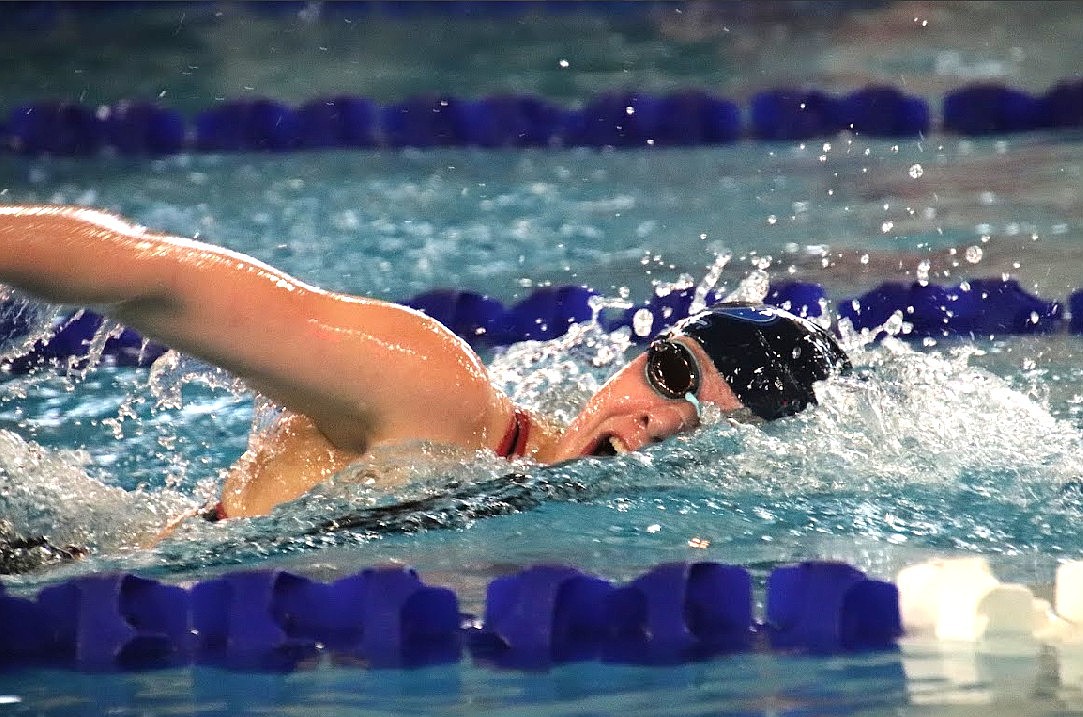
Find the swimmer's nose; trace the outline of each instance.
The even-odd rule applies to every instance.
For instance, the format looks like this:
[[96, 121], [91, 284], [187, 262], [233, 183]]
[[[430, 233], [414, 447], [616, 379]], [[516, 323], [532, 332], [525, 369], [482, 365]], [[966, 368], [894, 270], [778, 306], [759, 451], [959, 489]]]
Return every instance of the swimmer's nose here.
[[651, 442], [657, 442], [663, 440], [683, 431], [692, 429], [697, 422], [694, 416], [690, 417], [685, 415], [686, 411], [679, 410], [676, 403], [665, 407], [657, 407], [651, 410], [643, 411], [639, 418], [640, 423]]

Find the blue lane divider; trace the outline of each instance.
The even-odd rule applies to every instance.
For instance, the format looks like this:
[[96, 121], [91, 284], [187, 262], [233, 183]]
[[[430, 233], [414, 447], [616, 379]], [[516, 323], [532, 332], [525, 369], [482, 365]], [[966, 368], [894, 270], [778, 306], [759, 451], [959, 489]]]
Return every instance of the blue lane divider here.
[[503, 666], [538, 667], [554, 662], [595, 659], [599, 656], [608, 627], [608, 616], [605, 609], [614, 591], [613, 585], [608, 581], [585, 574], [574, 568], [562, 566], [536, 566], [507, 577], [495, 579], [488, 584], [483, 627], [473, 630], [470, 642], [473, 653], [483, 661]]
[[927, 103], [919, 98], [907, 95], [895, 88], [887, 86], [870, 86], [843, 96], [838, 103], [838, 127], [851, 130], [860, 135], [876, 137], [903, 137], [927, 134], [931, 128], [930, 108]]
[[1036, 97], [1022, 91], [1010, 89], [998, 84], [978, 84], [948, 93], [943, 101], [943, 125], [946, 130], [969, 136], [1033, 131], [1048, 125], [1048, 118], [1043, 111], [1042, 102]]
[[776, 569], [768, 579], [765, 620], [770, 641], [775, 648], [801, 648], [813, 651], [880, 649], [891, 647], [902, 633], [897, 586], [886, 582], [867, 579], [862, 571], [843, 563], [805, 563]]
[[188, 594], [181, 588], [125, 574], [105, 574], [80, 578], [44, 589], [38, 594], [37, 603], [46, 641], [42, 648], [62, 664], [95, 670], [121, 668], [161, 667], [181, 663], [181, 648], [190, 634], [187, 618]]
[[[297, 151], [322, 148], [481, 147], [491, 148], [564, 147], [623, 148], [729, 144], [743, 138], [771, 141], [795, 141], [832, 136], [844, 130], [871, 137], [919, 137], [937, 128], [929, 103], [890, 86], [872, 85], [841, 96], [806, 88], [779, 88], [756, 93], [744, 108], [734, 101], [699, 90], [681, 90], [662, 95], [643, 92], [604, 92], [587, 98], [581, 107], [562, 107], [536, 96], [507, 94], [476, 98], [421, 94], [382, 106], [363, 96], [316, 97], [295, 107], [271, 98], [227, 100], [197, 113], [190, 122], [175, 110], [142, 100], [123, 100], [112, 106], [94, 108], [75, 103], [43, 101], [17, 105], [0, 126], [0, 144], [13, 152], [31, 155], [89, 155], [108, 149], [127, 155], [159, 155], [183, 152]], [[971, 84], [948, 93], [943, 98], [939, 128], [948, 133], [969, 136], [1083, 128], [1083, 80], [1064, 80], [1040, 95], [991, 83]]]
[[241, 668], [287, 669], [317, 654], [321, 646], [376, 667], [412, 666], [458, 660], [460, 651], [460, 616], [455, 595], [449, 590], [424, 585], [413, 570], [399, 568], [373, 569], [327, 584], [281, 571], [252, 571], [232, 573], [218, 579], [199, 583], [191, 589], [191, 616], [195, 642], [188, 647], [197, 661]]
[[102, 121], [91, 108], [82, 105], [63, 103], [38, 103], [16, 107], [11, 111], [7, 124], [7, 145], [14, 151], [27, 154], [86, 155], [98, 152], [105, 146], [105, 128]]
[[[850, 319], [856, 329], [873, 329], [883, 324], [894, 312], [901, 312], [903, 319], [912, 325], [912, 337], [967, 335], [983, 336], [1052, 333], [1063, 328], [1063, 307], [1060, 302], [1043, 300], [1023, 290], [1017, 281], [998, 279], [975, 279], [955, 287], [919, 283], [905, 284], [893, 282], [885, 283], [848, 302], [840, 302], [838, 309], [840, 318]], [[1074, 331], [1075, 318], [1067, 328]]]
[[1070, 317], [1068, 329], [1070, 333], [1077, 334], [1083, 334], [1083, 290], [1078, 290], [1069, 295], [1068, 302]]
[[676, 563], [657, 566], [623, 587], [565, 566], [537, 566], [489, 583], [484, 623], [472, 641], [474, 655], [501, 666], [529, 667], [568, 661], [594, 659], [626, 663], [677, 663], [750, 648], [754, 632], [751, 577], [744, 568], [712, 563]]
[[891, 648], [901, 633], [897, 590], [893, 584], [867, 579], [861, 571], [842, 563], [814, 562], [776, 568], [767, 579], [765, 622], [755, 620], [752, 577], [744, 567], [704, 562], [659, 564], [626, 584], [616, 584], [565, 565], [534, 566], [489, 582], [483, 620], [460, 612], [457, 594], [446, 588], [426, 585], [412, 568], [397, 567], [370, 568], [327, 584], [281, 570], [241, 570], [198, 582], [188, 589], [124, 573], [92, 574], [42, 589], [34, 599], [0, 594], [0, 665], [35, 665], [92, 671], [137, 670], [205, 663], [240, 670], [285, 671], [327, 655], [373, 667], [405, 667], [456, 662], [468, 651], [478, 662], [504, 667], [537, 668], [570, 661], [598, 660], [629, 664], [674, 664], [759, 648], [828, 652]]
[[178, 154], [186, 148], [186, 127], [184, 118], [179, 112], [147, 102], [120, 102], [102, 115], [107, 144], [122, 155], [137, 155], [142, 154], [159, 155]]
[[376, 120], [378, 109], [373, 101], [358, 97], [341, 96], [306, 102], [297, 110], [298, 134], [298, 149], [310, 149], [344, 147], [370, 148], [377, 146]]
[[[1024, 290], [1015, 279], [984, 278], [949, 286], [921, 283], [886, 282], [854, 298], [845, 298], [835, 301], [836, 314], [859, 330], [877, 330], [897, 312], [912, 328], [903, 338], [919, 339], [928, 337], [1029, 335], [1062, 332], [1083, 335], [1083, 289], [1071, 293], [1066, 302], [1045, 300]], [[430, 315], [476, 347], [503, 346], [526, 340], [549, 340], [565, 334], [571, 325], [594, 317], [592, 301], [598, 294], [584, 286], [541, 287], [510, 307], [491, 297], [465, 290], [437, 289], [421, 293], [403, 303]], [[43, 365], [60, 363], [79, 368], [89, 360], [89, 351], [105, 320], [98, 314], [84, 310], [61, 321], [52, 335], [35, 343], [28, 353], [3, 360], [0, 369], [21, 374]], [[608, 332], [630, 326], [634, 342], [643, 343], [667, 325], [687, 316], [695, 294], [693, 287], [654, 296], [627, 309], [600, 311], [598, 321]], [[807, 318], [823, 317], [830, 299], [821, 284], [794, 281], [771, 284], [764, 301]], [[126, 327], [116, 336], [110, 336], [103, 344], [101, 359], [112, 365], [146, 367], [168, 349], [162, 344], [148, 340]], [[30, 323], [14, 301], [0, 304], [0, 342], [10, 342], [28, 334]], [[708, 292], [707, 303], [721, 298], [717, 292]], [[1070, 309], [1071, 319], [1065, 320], [1065, 302]]]
[[752, 98], [750, 108], [750, 122], [752, 136], [757, 139], [779, 141], [802, 140], [834, 134], [840, 130], [838, 102], [835, 98], [818, 90], [798, 90], [780, 89], [759, 93]]

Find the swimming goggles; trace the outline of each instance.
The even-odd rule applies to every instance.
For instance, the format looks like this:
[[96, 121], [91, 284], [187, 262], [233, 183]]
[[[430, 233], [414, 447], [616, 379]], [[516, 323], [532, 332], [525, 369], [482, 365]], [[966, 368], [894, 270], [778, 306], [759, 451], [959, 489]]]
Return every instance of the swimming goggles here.
[[645, 366], [645, 373], [647, 381], [652, 388], [662, 396], [672, 399], [684, 399], [690, 394], [695, 397], [700, 385], [700, 370], [695, 358], [688, 347], [679, 342], [668, 339], [658, 339], [650, 344], [647, 351], [647, 360]]

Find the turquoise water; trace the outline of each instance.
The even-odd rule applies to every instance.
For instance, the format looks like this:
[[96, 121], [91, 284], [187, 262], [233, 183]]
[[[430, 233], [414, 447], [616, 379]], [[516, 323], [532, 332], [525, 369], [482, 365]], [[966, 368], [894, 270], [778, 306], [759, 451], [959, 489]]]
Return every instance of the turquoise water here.
[[[583, 484], [572, 501], [552, 498], [533, 511], [409, 535], [336, 534], [313, 539], [304, 530], [331, 515], [428, 495], [452, 480], [480, 481], [507, 473], [507, 463], [489, 456], [385, 451], [266, 518], [215, 524], [194, 522], [154, 549], [137, 548], [163, 520], [215, 494], [221, 470], [242, 452], [255, 417], [252, 396], [228, 377], [188, 358], [168, 356], [149, 371], [102, 366], [88, 371], [45, 371], [4, 381], [1, 411], [6, 511], [19, 527], [94, 548], [83, 562], [4, 580], [11, 590], [29, 591], [73, 575], [121, 568], [171, 581], [194, 580], [239, 567], [283, 567], [325, 580], [388, 561], [414, 565], [428, 583], [454, 587], [466, 610], [480, 614], [487, 581], [534, 562], [569, 562], [612, 580], [629, 580], [660, 561], [709, 560], [747, 565], [760, 584], [773, 566], [815, 557], [845, 560], [889, 580], [901, 566], [932, 556], [988, 555], [999, 575], [1048, 593], [1057, 560], [1080, 556], [1078, 490], [1083, 454], [1079, 337], [1057, 336], [869, 344], [857, 335], [846, 339], [859, 371], [822, 387], [820, 408], [764, 427], [740, 426], [708, 415], [708, 427], [637, 454], [554, 467], [516, 465], [541, 486]], [[996, 224], [969, 190], [908, 169], [915, 163], [937, 164], [924, 147], [874, 143], [841, 157], [826, 178], [808, 149], [749, 144], [720, 149], [618, 154], [454, 152], [174, 158], [138, 165], [115, 161], [8, 160], [9, 201], [87, 202], [115, 209], [146, 224], [240, 248], [322, 286], [394, 299], [437, 285], [483, 289], [509, 303], [543, 283], [588, 283], [609, 299], [643, 300], [657, 287], [699, 281], [728, 253], [718, 286], [753, 290], [766, 277], [822, 281], [837, 302], [887, 278], [912, 279], [924, 260], [943, 283], [999, 274], [1010, 255], [1023, 258], [1012, 274], [1049, 299], [1068, 294], [1077, 221], [1070, 210], [1035, 209], [1026, 197], [1052, 168], [1083, 162], [1083, 143], [1046, 138], [971, 144], [943, 141], [944, 169], [952, 179], [966, 172], [954, 165], [994, 164], [1015, 153], [1028, 158], [1015, 195], [999, 194]], [[688, 714], [727, 708], [769, 713], [775, 704], [833, 705], [848, 711], [1003, 699], [992, 676], [1022, 660], [1038, 685], [1060, 673], [1022, 645], [1011, 658], [961, 657], [968, 670], [945, 673], [937, 645], [917, 644], [915, 652], [834, 660], [748, 655], [705, 665], [650, 669], [600, 665], [561, 667], [543, 675], [515, 676], [464, 663], [436, 674], [399, 674], [389, 696], [341, 686], [380, 679], [341, 666], [288, 677], [228, 675], [205, 668], [110, 679], [110, 699], [162, 710], [192, 701], [203, 709], [254, 691], [319, 715], [319, 705], [424, 712], [492, 693], [495, 711], [533, 705], [572, 714], [606, 711], [606, 701], [642, 700], [644, 714], [689, 694]], [[589, 323], [560, 339], [488, 352], [493, 377], [525, 405], [566, 421], [597, 385], [635, 351], [625, 334], [608, 335]], [[911, 219], [906, 232], [880, 232], [884, 204], [906, 203], [874, 186], [911, 188], [951, 209]], [[41, 674], [3, 676], [24, 707], [47, 704]], [[377, 493], [362, 480], [370, 470], [399, 475], [404, 483], [390, 494]], [[1035, 709], [1076, 699], [1070, 682], [1029, 705]], [[950, 265], [950, 247], [983, 246], [981, 260]], [[98, 682], [76, 680], [69, 697], [97, 701]], [[790, 659], [799, 660], [802, 678], [789, 685]], [[44, 322], [60, 310], [33, 304]], [[779, 212], [804, 202], [811, 206], [797, 215]], [[749, 669], [775, 675], [749, 681]], [[226, 680], [221, 693], [200, 686]], [[868, 696], [867, 680], [885, 684]]]
[[[386, 451], [266, 518], [187, 526], [157, 548], [140, 547], [163, 521], [217, 494], [220, 471], [243, 451], [251, 428], [267, 411], [229, 377], [184, 357], [168, 357], [149, 371], [98, 366], [87, 371], [45, 371], [0, 382], [0, 513], [24, 529], [92, 547], [86, 561], [3, 580], [18, 595], [75, 575], [120, 568], [183, 584], [239, 567], [282, 567], [325, 579], [389, 561], [414, 565], [428, 583], [454, 587], [467, 611], [480, 612], [487, 581], [536, 562], [564, 562], [621, 581], [665, 560], [712, 560], [750, 567], [762, 602], [762, 581], [773, 566], [809, 558], [843, 559], [882, 579], [927, 556], [984, 555], [1003, 580], [1019, 580], [1048, 595], [1057, 561], [1083, 555], [1078, 486], [1083, 474], [1083, 375], [1079, 337], [1069, 335], [865, 343], [861, 336], [844, 335], [859, 370], [821, 388], [821, 407], [765, 427], [740, 426], [709, 415], [706, 428], [634, 455], [549, 468], [516, 464], [537, 486], [583, 484], [574, 501], [552, 498], [535, 510], [405, 536], [341, 533], [315, 540], [304, 531], [329, 515], [429, 495], [451, 481], [481, 481], [507, 473], [507, 464], [490, 456]], [[1005, 274], [1046, 299], [1061, 299], [1083, 284], [1079, 177], [1083, 170], [1083, 141], [1073, 136], [1001, 137], [978, 141], [936, 136], [898, 142], [839, 137], [800, 144], [747, 143], [703, 149], [620, 152], [538, 151], [326, 152], [286, 155], [185, 156], [155, 160], [0, 158], [0, 202], [75, 202], [113, 209], [150, 226], [243, 250], [323, 287], [397, 300], [437, 286], [479, 290], [509, 303], [546, 284], [587, 284], [615, 303], [705, 280], [717, 268], [717, 286], [754, 293], [766, 278], [822, 282], [836, 306], [883, 280], [955, 282]], [[498, 89], [537, 90], [568, 101], [621, 82], [657, 90], [702, 83], [737, 94], [798, 79], [831, 89], [879, 78], [929, 96], [982, 72], [1035, 90], [1076, 71], [1078, 15], [1048, 6], [930, 6], [930, 32], [918, 36], [910, 7], [890, 3], [866, 12], [817, 15], [811, 27], [798, 12], [680, 24], [641, 19], [537, 22], [501, 36], [492, 23], [394, 20], [362, 57], [348, 48], [376, 31], [231, 14], [192, 25], [172, 17], [143, 41], [164, 45], [149, 63], [85, 63], [78, 45], [58, 60], [26, 51], [33, 69], [10, 74], [7, 96], [92, 93], [89, 101], [110, 101], [129, 86], [198, 107], [251, 86], [294, 102], [325, 88], [390, 98], [433, 87], [471, 95]], [[1067, 714], [1083, 706], [1076, 649], [1019, 644], [966, 646], [905, 639], [899, 652], [825, 658], [756, 653], [677, 667], [653, 668], [587, 663], [526, 674], [468, 662], [411, 672], [328, 665], [285, 675], [247, 674], [203, 668], [108, 676], [32, 671], [0, 673], [0, 714], [293, 712], [299, 714], [440, 713], [653, 714]], [[627, 338], [586, 325], [559, 340], [486, 352], [495, 380], [526, 405], [566, 421], [596, 386], [634, 352]], [[472, 40], [457, 50], [401, 40], [444, 25]], [[368, 469], [400, 476], [401, 486], [384, 495], [363, 484]], [[43, 331], [63, 309], [30, 303]], [[125, 47], [115, 28], [98, 26], [104, 47]], [[990, 28], [985, 39], [954, 31], [964, 22]], [[396, 67], [399, 81], [358, 67]], [[266, 39], [285, 22], [288, 42]], [[567, 54], [573, 73], [555, 66]]]

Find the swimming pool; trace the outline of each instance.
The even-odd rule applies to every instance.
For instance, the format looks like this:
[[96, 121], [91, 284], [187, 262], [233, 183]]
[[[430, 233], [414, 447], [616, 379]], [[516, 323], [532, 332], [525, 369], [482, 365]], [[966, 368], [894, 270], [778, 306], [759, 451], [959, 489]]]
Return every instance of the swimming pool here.
[[[1057, 562], [1083, 553], [1078, 535], [1083, 379], [1075, 360], [1079, 337], [1061, 334], [866, 342], [850, 336], [857, 375], [825, 385], [821, 408], [775, 425], [753, 428], [722, 422], [638, 454], [549, 468], [516, 467], [551, 484], [581, 484], [575, 500], [551, 498], [532, 511], [471, 521], [460, 529], [381, 535], [345, 531], [314, 537], [305, 530], [333, 513], [424, 497], [452, 480], [476, 482], [508, 472], [496, 458], [442, 455], [409, 467], [392, 451], [265, 519], [190, 526], [155, 550], [135, 548], [168, 515], [205, 500], [216, 488], [217, 472], [242, 452], [253, 417], [252, 398], [226, 377], [186, 359], [160, 362], [151, 370], [109, 367], [8, 377], [1, 388], [6, 514], [26, 529], [94, 548], [83, 562], [3, 580], [9, 591], [28, 594], [76, 575], [123, 569], [170, 582], [197, 581], [240, 567], [280, 567], [325, 580], [385, 562], [413, 565], [428, 583], [454, 588], [464, 610], [480, 614], [489, 582], [536, 562], [563, 562], [618, 582], [668, 561], [716, 561], [749, 567], [762, 604], [764, 578], [776, 566], [808, 559], [839, 559], [884, 579], [928, 556], [985, 555], [1000, 576], [1049, 592]], [[888, 279], [950, 284], [1008, 273], [1037, 295], [1061, 301], [1079, 286], [1079, 176], [1083, 143], [1064, 133], [884, 141], [845, 136], [799, 142], [745, 142], [706, 148], [598, 152], [586, 149], [333, 151], [286, 154], [184, 154], [153, 159], [0, 157], [5, 202], [78, 202], [112, 208], [151, 226], [238, 248], [325, 287], [402, 301], [437, 286], [482, 292], [509, 304], [542, 286], [588, 284], [607, 300], [641, 302], [658, 291], [702, 283], [715, 267], [720, 288], [755, 287], [764, 276], [822, 283], [836, 313], [852, 298]], [[418, 670], [369, 670], [343, 664], [274, 675], [200, 667], [104, 676], [33, 669], [0, 674], [12, 713], [118, 711], [485, 712], [607, 713], [838, 712], [966, 713], [975, 703], [1010, 714], [1077, 711], [1081, 700], [1072, 651], [1021, 644], [973, 647], [914, 640], [897, 652], [822, 657], [758, 652], [669, 667], [583, 662], [532, 672], [501, 670], [467, 660]], [[633, 347], [626, 336], [587, 326], [552, 341], [485, 349], [496, 379], [526, 405], [566, 418]], [[404, 472], [403, 485], [388, 497], [364, 484], [365, 470]], [[444, 71], [445, 90], [485, 91], [477, 78]], [[962, 77], [891, 67], [929, 88]], [[735, 27], [788, 27], [792, 18], [733, 18]], [[621, 21], [591, 15], [594, 29], [630, 38]], [[587, 92], [613, 79], [584, 72], [576, 91]], [[666, 80], [681, 85], [718, 79], [706, 71]], [[840, 32], [876, 15], [841, 13]], [[523, 73], [543, 87], [562, 68]], [[1017, 60], [1037, 88], [1047, 84], [1044, 74]], [[654, 67], [667, 67], [664, 42], [657, 51]], [[41, 323], [60, 312], [36, 306]], [[973, 71], [982, 54], [958, 60]], [[636, 80], [653, 76], [631, 61]], [[797, 63], [816, 48], [797, 46]], [[256, 25], [285, 22], [257, 15]], [[910, 61], [924, 67], [919, 46]]]

